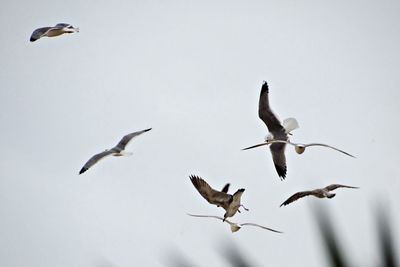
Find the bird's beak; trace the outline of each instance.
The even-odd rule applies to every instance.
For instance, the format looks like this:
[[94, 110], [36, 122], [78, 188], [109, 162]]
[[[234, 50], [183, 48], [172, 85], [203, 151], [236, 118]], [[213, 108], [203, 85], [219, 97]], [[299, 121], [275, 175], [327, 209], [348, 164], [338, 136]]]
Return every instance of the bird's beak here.
[[245, 148], [244, 148], [241, 150], [246, 150], [262, 146], [271, 144], [269, 142], [265, 142], [260, 144], [255, 145]]

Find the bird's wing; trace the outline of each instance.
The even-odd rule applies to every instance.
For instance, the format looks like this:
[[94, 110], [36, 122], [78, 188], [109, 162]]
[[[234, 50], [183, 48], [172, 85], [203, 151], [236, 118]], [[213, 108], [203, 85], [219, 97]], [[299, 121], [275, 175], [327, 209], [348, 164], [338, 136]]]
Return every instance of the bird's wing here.
[[277, 117], [273, 112], [270, 107], [269, 102], [269, 90], [267, 82], [264, 82], [261, 90], [259, 102], [259, 116], [261, 120], [265, 123], [269, 131], [269, 132], [273, 133], [280, 132], [285, 132], [285, 130], [281, 123]]
[[187, 215], [194, 217], [202, 217], [207, 218], [205, 217], [210, 218], [215, 218], [222, 221], [224, 220], [223, 218], [219, 216], [209, 215], [199, 215], [191, 214], [187, 213]]
[[262, 143], [248, 147], [241, 149], [242, 150], [247, 150], [262, 146], [271, 144], [268, 142], [264, 142]]
[[338, 188], [349, 188], [358, 189], [359, 187], [350, 186], [338, 184], [332, 184], [330, 185], [325, 187], [326, 190], [331, 191], [332, 191]]
[[30, 42], [33, 42], [39, 39], [51, 29], [53, 28], [51, 27], [41, 27], [43, 28], [39, 28], [35, 30], [34, 30], [30, 38]]
[[193, 184], [200, 194], [211, 204], [212, 204], [224, 207], [228, 202], [229, 204], [232, 200], [232, 196], [228, 194], [215, 190], [214, 189], [210, 187], [210, 185], [201, 178], [197, 176], [191, 174], [190, 178]]
[[243, 223], [238, 225], [243, 226], [248, 225], [252, 226], [259, 227], [263, 229], [264, 229], [278, 233], [283, 233], [283, 232], [269, 228], [258, 224], [252, 223]]
[[124, 136], [116, 146], [115, 148], [117, 148], [121, 150], [124, 150], [127, 145], [133, 138], [138, 136], [144, 133], [145, 132], [149, 131], [153, 128], [149, 128], [144, 130], [131, 133]]
[[79, 173], [80, 174], [84, 173], [86, 171], [100, 160], [106, 157], [115, 153], [115, 151], [111, 150], [107, 150], [100, 153], [96, 154], [89, 159], [82, 168]]
[[59, 23], [54, 27], [57, 28], [61, 29], [69, 26], [73, 26], [71, 24], [65, 23]]
[[344, 151], [339, 149], [326, 144], [318, 143], [309, 143], [311, 144], [307, 144], [303, 145], [306, 147], [313, 146], [322, 146], [327, 147], [342, 153], [351, 157], [355, 158], [356, 157]]
[[221, 191], [221, 192], [225, 193], [229, 193], [228, 192], [230, 185], [228, 182], [223, 188]]
[[279, 176], [283, 179], [285, 179], [287, 171], [286, 161], [285, 154], [285, 143], [272, 143], [270, 147], [271, 152], [274, 164], [277, 172]]
[[[225, 218], [225, 222], [229, 224], [231, 228], [231, 231], [234, 232], [238, 231], [241, 227], [242, 226], [238, 224], [230, 221], [226, 219]], [[186, 214], [193, 217], [198, 217], [211, 218], [215, 218], [219, 220], [224, 221], [224, 218], [218, 216], [208, 215], [202, 215]]]
[[303, 192], [298, 192], [294, 194], [290, 197], [284, 202], [279, 206], [285, 206], [301, 198], [312, 194], [314, 192], [312, 191], [301, 191]]

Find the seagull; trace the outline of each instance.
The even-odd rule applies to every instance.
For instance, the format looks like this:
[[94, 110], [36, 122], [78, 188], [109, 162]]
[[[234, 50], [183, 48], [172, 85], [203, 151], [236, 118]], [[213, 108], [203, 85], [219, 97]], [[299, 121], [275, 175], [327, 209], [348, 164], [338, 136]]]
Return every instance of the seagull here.
[[338, 184], [332, 184], [321, 189], [317, 189], [309, 191], [304, 191], [298, 192], [294, 194], [279, 206], [285, 206], [303, 197], [311, 195], [320, 198], [331, 198], [335, 197], [336, 193], [330, 193], [330, 191], [332, 191], [338, 188], [347, 188], [358, 189], [359, 187], [350, 186]]
[[[273, 140], [280, 140], [287, 141], [289, 140], [288, 135], [291, 135], [291, 131], [299, 128], [296, 118], [289, 118], [285, 120], [281, 123], [278, 118], [271, 109], [269, 103], [269, 90], [268, 85], [266, 81], [264, 81], [261, 90], [259, 102], [259, 117], [266, 125], [268, 129], [269, 133], [265, 139], [266, 141]], [[275, 167], [278, 174], [281, 180], [285, 179], [287, 171], [285, 155], [284, 152], [286, 144], [284, 143], [275, 143], [270, 145], [270, 149]]]
[[230, 184], [225, 185], [222, 191], [218, 191], [211, 188], [209, 184], [199, 177], [194, 175], [189, 176], [191, 181], [200, 194], [211, 204], [216, 205], [225, 209], [227, 211], [224, 215], [224, 220], [229, 217], [235, 216], [236, 212], [240, 212], [239, 208], [242, 207], [247, 211], [249, 210], [240, 203], [241, 197], [245, 189], [240, 189], [236, 191], [233, 195], [227, 193]]
[[49, 37], [53, 37], [61, 35], [65, 33], [70, 33], [79, 32], [79, 28], [75, 28], [70, 24], [64, 23], [60, 23], [53, 27], [45, 27], [39, 28], [34, 31], [33, 32], [30, 38], [30, 42], [33, 42], [45, 36]]
[[266, 227], [258, 224], [252, 223], [240, 223], [242, 224], [232, 222], [228, 220], [218, 216], [208, 215], [202, 215], [188, 214], [189, 216], [196, 217], [202, 217], [215, 218], [226, 222], [230, 225], [231, 229], [231, 233], [236, 232], [242, 228], [240, 227], [246, 226], [246, 225], [258, 227], [263, 229], [278, 233], [283, 233], [283, 232]]
[[115, 147], [106, 150], [100, 153], [96, 154], [89, 159], [82, 168], [79, 173], [80, 174], [84, 173], [86, 171], [90, 168], [100, 160], [106, 157], [111, 155], [116, 156], [129, 156], [133, 154], [130, 152], [124, 152], [125, 148], [132, 139], [146, 132], [151, 130], [153, 128], [149, 128], [144, 130], [131, 133], [124, 136]]
[[293, 146], [294, 146], [295, 150], [298, 154], [302, 154], [305, 150], [307, 147], [316, 146], [321, 146], [329, 148], [335, 150], [344, 154], [351, 157], [355, 158], [356, 157], [344, 151], [329, 145], [321, 143], [308, 143], [310, 144], [294, 143], [289, 141], [281, 140], [268, 140], [263, 143], [252, 146], [243, 149], [241, 150], [246, 150], [262, 146], [277, 143], [282, 143], [289, 144]]

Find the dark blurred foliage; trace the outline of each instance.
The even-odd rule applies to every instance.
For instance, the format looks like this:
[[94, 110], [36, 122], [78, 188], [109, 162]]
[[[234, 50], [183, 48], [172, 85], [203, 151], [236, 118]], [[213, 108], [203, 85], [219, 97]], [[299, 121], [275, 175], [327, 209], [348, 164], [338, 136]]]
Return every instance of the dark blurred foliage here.
[[[330, 267], [351, 267], [347, 257], [343, 252], [344, 248], [342, 243], [340, 241], [340, 237], [337, 233], [333, 225], [333, 221], [327, 211], [321, 208], [314, 207], [313, 212], [324, 247], [328, 262]], [[377, 225], [377, 232], [378, 240], [377, 245], [380, 252], [380, 267], [399, 267], [397, 258], [399, 255], [396, 251], [394, 243], [392, 239], [393, 235], [388, 216], [386, 210], [380, 206], [379, 206], [374, 214]], [[219, 253], [232, 267], [247, 267], [256, 266], [247, 259], [243, 251], [239, 249], [231, 242], [225, 241]], [[170, 266], [187, 267], [198, 266], [188, 260], [177, 250], [170, 252], [166, 265]], [[371, 265], [372, 259], [363, 266], [376, 266]]]

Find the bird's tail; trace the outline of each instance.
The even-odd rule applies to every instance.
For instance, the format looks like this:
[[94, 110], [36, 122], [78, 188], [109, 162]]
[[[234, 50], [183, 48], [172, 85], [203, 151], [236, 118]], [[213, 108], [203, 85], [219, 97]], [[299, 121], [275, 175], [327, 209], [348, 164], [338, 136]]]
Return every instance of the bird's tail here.
[[132, 152], [122, 151], [119, 153], [121, 156], [131, 156], [134, 154]]
[[299, 125], [296, 119], [294, 118], [288, 118], [284, 120], [283, 121], [283, 127], [284, 127], [287, 134], [288, 134], [292, 131], [300, 127], [299, 126]]

